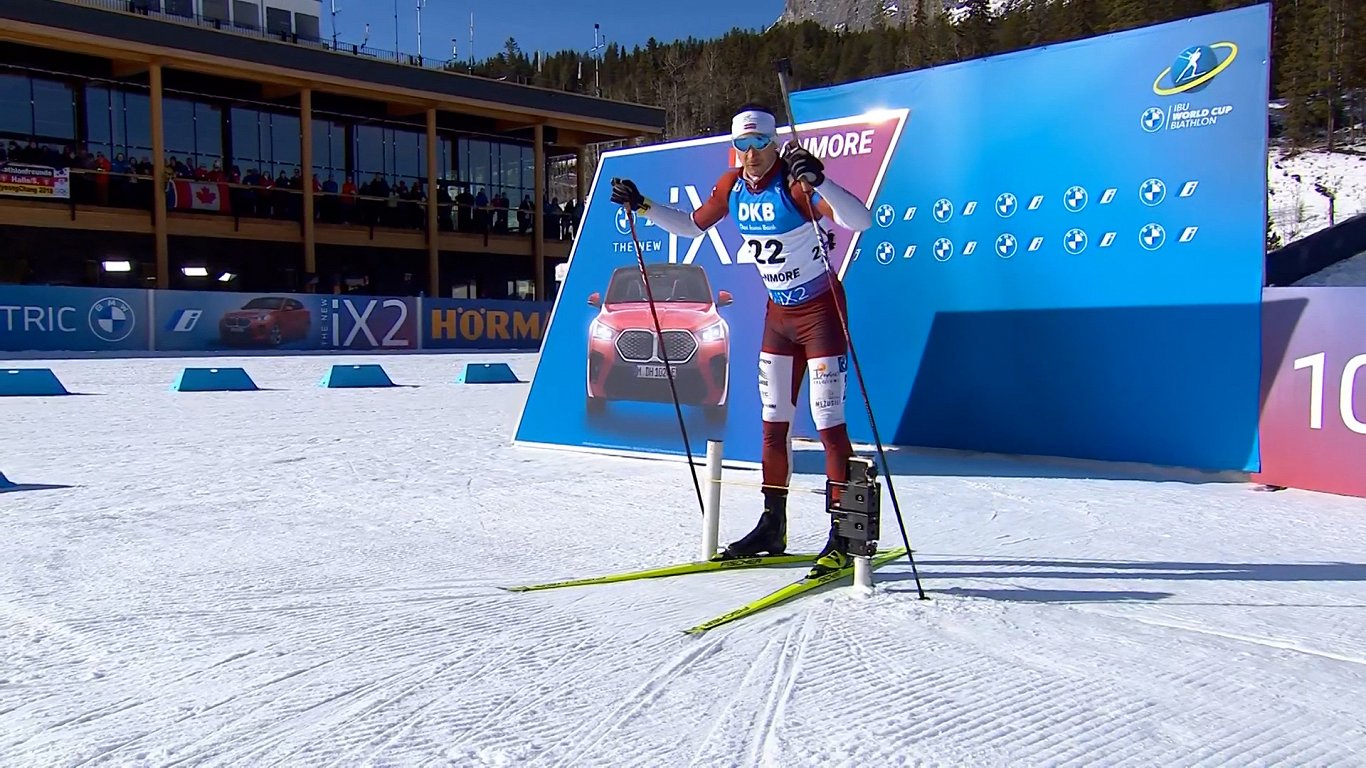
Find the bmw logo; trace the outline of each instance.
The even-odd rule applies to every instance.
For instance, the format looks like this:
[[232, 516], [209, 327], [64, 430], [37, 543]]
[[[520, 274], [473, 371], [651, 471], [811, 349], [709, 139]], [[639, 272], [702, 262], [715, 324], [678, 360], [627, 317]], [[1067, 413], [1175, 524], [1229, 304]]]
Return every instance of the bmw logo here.
[[1165, 243], [1165, 231], [1162, 226], [1156, 223], [1148, 223], [1140, 230], [1140, 244], [1146, 249], [1152, 251], [1159, 249]]
[[1083, 187], [1074, 185], [1066, 191], [1063, 198], [1065, 207], [1072, 212], [1078, 212], [1085, 208], [1088, 200], [1088, 193]]
[[1151, 206], [1155, 206], [1161, 203], [1165, 197], [1166, 188], [1164, 183], [1160, 179], [1154, 178], [1149, 178], [1142, 183], [1140, 187], [1140, 200], [1146, 205]]
[[1004, 259], [1010, 259], [1015, 253], [1018, 246], [1018, 242], [1015, 236], [1009, 233], [1003, 233], [995, 240], [995, 248], [998, 255]]
[[1142, 113], [1141, 120], [1141, 125], [1144, 131], [1151, 133], [1160, 130], [1163, 126], [1165, 122], [1165, 111], [1158, 107], [1150, 107]]
[[134, 310], [125, 300], [115, 297], [105, 297], [92, 304], [88, 318], [89, 325], [93, 334], [105, 342], [114, 343], [122, 341], [132, 333], [136, 324]]
[[1003, 218], [1009, 218], [1015, 213], [1018, 207], [1018, 200], [1014, 194], [1008, 192], [1000, 194], [996, 199], [995, 209], [999, 216]]
[[1064, 246], [1068, 253], [1075, 255], [1079, 254], [1086, 249], [1088, 242], [1088, 238], [1085, 232], [1080, 229], [1075, 228], [1068, 231], [1064, 236]]
[[880, 227], [886, 228], [890, 226], [894, 223], [896, 216], [896, 211], [891, 205], [884, 203], [876, 208], [875, 218]]
[[629, 234], [630, 230], [630, 224], [627, 213], [626, 208], [621, 206], [617, 206], [615, 214], [615, 226], [619, 233], [623, 235]]
[[889, 242], [883, 241], [878, 244], [876, 251], [876, 257], [879, 262], [885, 265], [891, 263], [895, 256], [895, 251], [894, 246]]
[[946, 198], [941, 198], [933, 204], [933, 213], [934, 217], [938, 222], [943, 223], [951, 219], [953, 214], [953, 205], [951, 201]]
[[938, 238], [933, 245], [933, 251], [935, 259], [942, 262], [949, 260], [953, 254], [954, 247], [951, 241], [946, 238]]

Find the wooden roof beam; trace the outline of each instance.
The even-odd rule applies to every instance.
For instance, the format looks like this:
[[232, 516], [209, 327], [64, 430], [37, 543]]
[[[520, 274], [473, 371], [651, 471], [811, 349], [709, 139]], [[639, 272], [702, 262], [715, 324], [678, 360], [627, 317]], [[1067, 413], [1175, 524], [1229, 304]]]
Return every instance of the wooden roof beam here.
[[135, 77], [146, 74], [149, 71], [150, 63], [146, 61], [127, 61], [115, 60], [111, 62], [111, 76], [117, 79], [126, 79]]
[[277, 101], [299, 97], [304, 86], [291, 83], [278, 83], [262, 82], [260, 85], [260, 93], [262, 98], [268, 101]]

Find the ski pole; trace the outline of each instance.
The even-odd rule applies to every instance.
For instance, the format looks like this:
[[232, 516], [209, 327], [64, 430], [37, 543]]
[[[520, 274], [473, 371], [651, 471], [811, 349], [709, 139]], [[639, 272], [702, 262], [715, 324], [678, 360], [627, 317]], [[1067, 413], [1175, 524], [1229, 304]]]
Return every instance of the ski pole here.
[[662, 360], [674, 403], [689, 467], [701, 512], [705, 516], [706, 510], [690, 444], [670, 362], [662, 335], [662, 330], [655, 303], [641, 246], [636, 229], [636, 214], [627, 206], [628, 221], [636, 253], [637, 261], [656, 332], [657, 349]]
[[[918, 572], [892, 480], [892, 475], [877, 428], [871, 403], [858, 359], [847, 319], [838, 299], [834, 303], [845, 337], [854, 371], [865, 405], [877, 452], [882, 462], [890, 496], [908, 558], [911, 564], [920, 599], [927, 599]], [[778, 74], [780, 89], [789, 120], [793, 140], [801, 147], [801, 142], [790, 100], [788, 77], [791, 73], [790, 59], [782, 58], [775, 63]], [[826, 275], [833, 293], [836, 289], [835, 280], [824, 235], [816, 219], [814, 205], [811, 198], [812, 190], [808, 182], [803, 180], [802, 185], [807, 197], [807, 207], [812, 213], [810, 221], [816, 233], [816, 238], [826, 269]]]

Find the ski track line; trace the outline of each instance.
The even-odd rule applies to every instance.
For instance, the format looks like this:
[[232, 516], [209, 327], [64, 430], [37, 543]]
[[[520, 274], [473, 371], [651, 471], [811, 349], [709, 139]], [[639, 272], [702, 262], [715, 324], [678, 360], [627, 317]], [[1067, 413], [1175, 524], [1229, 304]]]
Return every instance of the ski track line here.
[[[477, 719], [461, 728], [457, 737], [445, 745], [448, 752], [465, 745], [479, 734], [485, 725], [496, 720], [508, 722], [542, 702], [542, 698], [533, 698], [528, 701], [518, 701], [518, 694], [513, 693]], [[548, 661], [543, 669], [560, 671], [552, 676], [552, 681], [562, 680], [576, 670], [574, 662], [582, 659], [578, 653], [587, 644], [603, 645], [619, 636], [619, 632], [610, 634], [605, 638], [597, 638], [586, 631], [552, 660]], [[524, 661], [533, 661], [542, 649], [533, 644], [523, 649], [517, 657], [505, 659], [502, 663], [496, 665], [489, 671], [496, 672], [510, 666], [520, 671]], [[544, 671], [538, 670], [531, 675], [539, 677]], [[572, 622], [572, 618], [565, 617], [564, 622]]]
[[575, 754], [585, 758], [610, 733], [633, 717], [642, 707], [656, 699], [662, 688], [685, 672], [695, 663], [710, 656], [720, 648], [720, 638], [704, 638], [701, 642], [676, 654], [673, 659], [662, 667], [657, 667], [644, 681], [628, 694], [587, 733], [572, 740], [576, 747], [570, 755], [561, 759], [561, 765], [575, 766]]
[[[97, 757], [107, 757], [140, 741], [150, 735], [167, 730], [180, 724], [221, 708], [244, 697], [250, 697], [282, 682], [288, 681], [308, 672], [312, 672], [341, 660], [356, 653], [361, 653], [373, 648], [373, 645], [365, 645], [358, 648], [352, 648], [342, 655], [321, 661], [312, 667], [307, 667], [300, 670], [291, 671], [263, 683], [258, 683], [237, 691], [220, 700], [196, 709], [188, 715], [181, 717], [176, 717], [163, 725], [127, 741]], [[176, 692], [171, 690], [173, 686], [206, 673], [224, 665], [226, 661], [219, 661], [199, 670], [192, 671], [164, 684], [155, 696], [139, 703], [139, 705], [157, 704], [162, 701], [175, 696]], [[251, 715], [255, 711], [248, 711], [238, 716], [221, 726], [215, 728], [210, 735], [215, 734]], [[235, 659], [253, 655], [255, 653], [240, 653]], [[180, 759], [171, 764], [180, 763], [184, 758]], [[203, 741], [206, 736], [196, 741]]]
[[761, 751], [767, 758], [773, 748], [771, 743], [776, 737], [775, 731], [781, 724], [783, 703], [791, 694], [797, 676], [801, 668], [801, 653], [807, 642], [812, 614], [808, 613], [803, 621], [789, 629], [779, 653], [776, 672], [763, 705], [752, 727], [748, 752], [750, 765], [757, 765]]
[[716, 747], [715, 740], [720, 734], [720, 730], [734, 719], [732, 714], [750, 689], [760, 685], [761, 670], [766, 669], [768, 657], [778, 654], [781, 641], [769, 637], [764, 643], [755, 658], [747, 664], [745, 673], [715, 718], [711, 727], [700, 740], [689, 765], [713, 766], [717, 764], [714, 758], [704, 761], [704, 753], [711, 747]]
[[[154, 733], [160, 732], [186, 721], [216, 710], [239, 699], [257, 694], [265, 689], [357, 654], [367, 653], [375, 648], [377, 644], [373, 643], [350, 647], [340, 654], [308, 667], [288, 673], [234, 692], [225, 698], [203, 707], [188, 716], [177, 718], [165, 725], [121, 745], [109, 753], [119, 751]], [[295, 644], [317, 639], [311, 636], [300, 638], [282, 638], [254, 651], [239, 653], [203, 668], [192, 671], [162, 685], [153, 697], [143, 702], [145, 704], [156, 703], [176, 694], [175, 688], [186, 681], [203, 675], [232, 661], [265, 652], [285, 642]], [[259, 712], [257, 707], [242, 713], [197, 739], [185, 748], [192, 748]], [[362, 621], [361, 616], [346, 622], [347, 629]], [[332, 630], [322, 630], [325, 636], [334, 637]], [[180, 758], [170, 764], [182, 763], [187, 758]], [[293, 686], [290, 690], [302, 687], [301, 683]], [[276, 696], [273, 701], [278, 701], [281, 696]]]
[[[1317, 710], [1310, 704], [1281, 700], [1277, 711], [1282, 727], [1248, 730], [1225, 703], [1245, 699], [1260, 685], [1276, 691], [1296, 684], [1295, 672], [1273, 667], [1255, 684], [1240, 676], [1237, 660], [1209, 659], [1208, 649], [1189, 649], [1169, 658], [1148, 656], [1142, 643], [1128, 642], [1123, 635], [1089, 624], [1076, 629], [1098, 635], [1091, 643], [1103, 651], [1093, 658], [1083, 658], [1078, 668], [1049, 648], [1020, 647], [1007, 656], [985, 647], [985, 656], [1000, 656], [1009, 671], [1029, 669], [1063, 678], [1082, 678], [1082, 689], [1097, 683], [1112, 683], [1109, 695], [1092, 694], [1094, 717], [1074, 725], [1071, 718], [1055, 718], [1068, 726], [1038, 731], [1011, 743], [1018, 755], [1045, 756], [1089, 763], [1104, 746], [1118, 762], [1130, 759], [1164, 764], [1164, 760], [1189, 761], [1192, 751], [1217, 755], [1214, 764], [1243, 764], [1261, 754], [1263, 746], [1272, 745], [1276, 753], [1291, 746], [1282, 742], [1291, 733], [1293, 742], [1308, 740], [1311, 750], [1329, 760], [1335, 748], [1322, 738], [1326, 728], [1350, 732], [1355, 722], [1350, 715]], [[1149, 668], [1146, 677], [1109, 679], [1096, 668], [1129, 669], [1137, 663]], [[941, 630], [971, 643], [970, 627], [950, 626]], [[1351, 754], [1353, 744], [1346, 744], [1335, 753], [1340, 760]], [[1340, 720], [1339, 727], [1325, 724], [1325, 716]], [[1068, 605], [1069, 612], [1098, 613]], [[1042, 637], [1046, 646], [1055, 645], [1056, 638]]]
[[[337, 722], [322, 724], [322, 728], [315, 728], [322, 735], [347, 733], [346, 726], [369, 716], [374, 715], [447, 675], [461, 665], [449, 660], [466, 653], [464, 648], [455, 650], [436, 662], [423, 662], [422, 667], [437, 663], [439, 668], [388, 697], [362, 705], [358, 702], [351, 704], [352, 711], [343, 714]], [[380, 734], [346, 749], [329, 764], [335, 764], [356, 750], [375, 749], [372, 745], [374, 741], [387, 742], [380, 737], [395, 729], [401, 729], [405, 722], [415, 722], [422, 712], [437, 704], [449, 694], [440, 694], [394, 724], [388, 726], [380, 725]], [[316, 746], [315, 740], [310, 739], [277, 758], [286, 765], [289, 758], [312, 749]], [[393, 677], [407, 677], [414, 674], [416, 670], [409, 670], [407, 675], [400, 673], [390, 677], [387, 686], [375, 686], [373, 690], [366, 693], [376, 693], [384, 687], [393, 687]], [[489, 649], [482, 649], [471, 656], [477, 657]], [[377, 756], [378, 752], [374, 750], [367, 762]], [[297, 733], [288, 733], [286, 738]]]
[[1243, 642], [1274, 649], [1292, 651], [1325, 659], [1359, 665], [1366, 665], [1366, 658], [1307, 648], [1300, 646], [1294, 641], [1283, 640], [1274, 638], [1258, 637], [1197, 626], [1174, 619], [1157, 619], [1133, 615], [1119, 614], [1093, 609], [1088, 612], [1113, 618], [1134, 621], [1156, 627], [1181, 630]]
[[[182, 758], [176, 762], [197, 758], [225, 758], [228, 754], [241, 753], [242, 760], [268, 751], [288, 740], [302, 736], [299, 720], [306, 715], [315, 715], [319, 710], [345, 708], [353, 710], [341, 716], [342, 720], [329, 728], [334, 731], [346, 723], [384, 707], [459, 665], [446, 663], [452, 656], [467, 655], [478, 658], [479, 654], [463, 646], [443, 655], [438, 651], [416, 663], [306, 706], [302, 709], [273, 720], [270, 732], [242, 744], [228, 744], [225, 748]], [[394, 695], [376, 702], [355, 701], [379, 693], [429, 671], [429, 676]], [[386, 652], [389, 647], [381, 645], [385, 640], [406, 635], [402, 630], [390, 630], [362, 650]], [[406, 647], [399, 647], [384, 661], [403, 664]], [[312, 742], [306, 741], [282, 757], [287, 757], [312, 746]], [[243, 713], [235, 722], [260, 713], [258, 709]], [[309, 718], [315, 722], [327, 719], [333, 715]], [[439, 633], [439, 627], [434, 627], [423, 633]], [[432, 664], [445, 665], [434, 671], [429, 670]], [[353, 654], [349, 652], [332, 660], [336, 661]], [[394, 617], [388, 617], [385, 623], [393, 623]], [[214, 733], [220, 733], [225, 729], [221, 728]]]
[[[401, 735], [418, 723], [427, 712], [461, 692], [459, 686], [452, 686], [394, 724], [385, 728], [367, 742], [351, 748], [341, 755], [330, 765], [338, 763], [357, 750], [368, 749], [372, 751], [364, 763], [369, 764], [378, 758], [386, 748], [392, 746]], [[504, 668], [513, 662], [505, 657], [495, 661], [482, 663], [479, 668], [463, 674], [465, 679], [474, 680]], [[470, 660], [491, 654], [494, 650], [492, 646], [486, 645], [480, 647], [480, 652], [471, 656]], [[459, 665], [450, 665], [420, 685], [425, 685], [433, 681], [438, 677], [454, 670]], [[463, 652], [458, 649], [452, 656]]]

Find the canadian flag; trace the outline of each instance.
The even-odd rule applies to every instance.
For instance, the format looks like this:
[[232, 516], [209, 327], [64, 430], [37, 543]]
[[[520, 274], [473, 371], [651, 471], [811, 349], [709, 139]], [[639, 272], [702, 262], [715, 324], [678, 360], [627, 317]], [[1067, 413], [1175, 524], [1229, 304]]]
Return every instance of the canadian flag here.
[[226, 184], [214, 182], [198, 182], [180, 179], [174, 179], [168, 187], [168, 208], [187, 210], [204, 210], [218, 212], [229, 212], [231, 208]]

